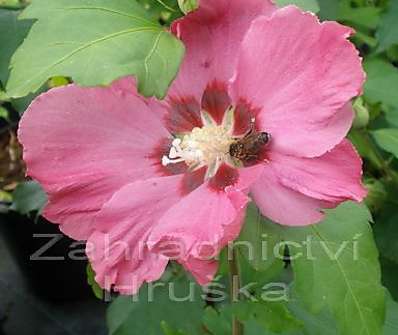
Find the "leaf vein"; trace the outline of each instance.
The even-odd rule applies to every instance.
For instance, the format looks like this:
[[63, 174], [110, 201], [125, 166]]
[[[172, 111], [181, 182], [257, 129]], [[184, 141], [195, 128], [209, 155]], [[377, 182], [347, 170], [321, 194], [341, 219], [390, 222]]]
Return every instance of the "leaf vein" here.
[[157, 29], [150, 28], [144, 27], [146, 28], [133, 28], [121, 31], [111, 34], [105, 36], [95, 40], [89, 42], [75, 49], [55, 62], [51, 64], [47, 67], [33, 76], [29, 79], [25, 81], [24, 85], [20, 86], [23, 88], [28, 85], [38, 77], [70, 58], [76, 54], [94, 45], [122, 35], [144, 31], [157, 31]]
[[58, 9], [65, 10], [95, 10], [107, 12], [109, 13], [127, 17], [152, 26], [155, 27], [159, 27], [156, 23], [134, 15], [122, 12], [104, 7], [66, 7], [64, 8], [60, 8]]
[[[364, 327], [365, 330], [366, 328], [366, 332], [368, 335], [372, 335], [371, 334], [367, 325], [364, 315], [363, 315], [361, 306], [355, 295], [347, 276], [339, 260], [337, 259], [336, 258], [336, 263], [338, 267], [347, 286], [349, 292], [353, 299], [354, 303], [356, 306], [358, 310], [360, 318]], [[311, 226], [312, 229], [315, 233], [321, 240], [325, 241], [326, 245], [329, 242], [325, 240], [315, 226]]]

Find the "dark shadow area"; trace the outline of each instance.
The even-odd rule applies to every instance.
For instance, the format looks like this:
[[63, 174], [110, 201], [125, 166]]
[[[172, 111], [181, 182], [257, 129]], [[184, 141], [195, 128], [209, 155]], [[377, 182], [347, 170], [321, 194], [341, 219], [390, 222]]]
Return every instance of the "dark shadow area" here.
[[0, 214], [0, 335], [72, 335], [103, 335], [107, 333], [105, 322], [105, 316], [106, 304], [95, 298], [87, 282], [86, 273], [86, 262], [83, 257], [84, 245], [73, 241], [60, 234], [57, 226], [40, 219], [36, 223], [27, 217], [12, 213]]

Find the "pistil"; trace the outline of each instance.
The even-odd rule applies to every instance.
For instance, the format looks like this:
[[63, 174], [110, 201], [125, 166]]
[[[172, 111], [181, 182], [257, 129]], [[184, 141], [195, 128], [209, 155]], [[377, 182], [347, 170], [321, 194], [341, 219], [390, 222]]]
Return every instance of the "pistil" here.
[[203, 124], [202, 128], [194, 127], [190, 133], [175, 138], [172, 143], [168, 156], [162, 156], [162, 164], [165, 166], [182, 162], [186, 163], [190, 170], [194, 170], [207, 165], [207, 177], [211, 177], [216, 173], [219, 166], [224, 162], [233, 165], [229, 152], [230, 145], [235, 141], [232, 135], [233, 125], [233, 110], [228, 110], [224, 119], [221, 125], [216, 124], [215, 122], [207, 112], [201, 111]]

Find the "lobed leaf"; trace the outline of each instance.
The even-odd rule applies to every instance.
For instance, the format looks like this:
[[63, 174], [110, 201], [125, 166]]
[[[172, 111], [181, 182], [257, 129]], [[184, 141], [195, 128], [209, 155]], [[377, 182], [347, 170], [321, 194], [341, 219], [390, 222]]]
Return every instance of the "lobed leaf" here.
[[109, 331], [109, 335], [140, 335], [144, 334], [153, 335], [162, 335], [166, 331], [173, 331], [191, 335], [201, 334], [202, 327], [201, 322], [204, 305], [198, 286], [184, 278], [180, 278], [173, 282], [168, 283], [162, 282], [152, 286], [149, 285], [143, 286], [137, 296], [120, 296], [112, 303], [107, 312], [107, 316]]
[[364, 89], [365, 96], [372, 102], [382, 102], [389, 106], [398, 107], [398, 96], [396, 93], [396, 87], [398, 87], [398, 69], [388, 62], [380, 58], [373, 58], [364, 62], [365, 71], [367, 72], [367, 80]]
[[16, 211], [24, 215], [34, 211], [40, 213], [47, 201], [47, 196], [44, 192], [41, 187], [37, 182], [32, 181], [28, 181], [19, 184], [16, 188], [13, 193], [13, 203], [11, 209]]
[[[285, 239], [291, 243], [289, 247], [292, 254], [296, 256], [301, 253], [300, 257], [293, 257], [292, 261], [295, 277], [295, 290], [298, 296], [310, 310], [313, 314], [326, 307], [330, 309], [338, 323], [339, 335], [381, 335], [384, 321], [384, 290], [381, 284], [380, 266], [378, 260], [378, 254], [369, 223], [371, 216], [366, 206], [348, 202], [341, 205], [335, 210], [328, 210], [328, 215], [322, 223], [302, 228], [293, 228], [285, 229]], [[303, 248], [305, 242], [310, 243], [310, 250]]]
[[391, 46], [398, 43], [398, 1], [390, 1], [389, 9], [382, 17], [380, 24], [376, 33], [376, 36], [379, 42], [378, 50], [376, 51], [381, 52], [387, 50]]
[[32, 23], [31, 21], [18, 21], [17, 18], [21, 11], [2, 9], [0, 7], [0, 44], [1, 48], [0, 57], [0, 81], [5, 87], [9, 74], [9, 65], [11, 57], [17, 48], [22, 42], [28, 31]]
[[380, 129], [373, 131], [372, 130], [372, 135], [379, 146], [385, 150], [386, 151], [391, 153], [397, 157], [398, 157], [398, 129], [396, 128], [389, 128], [387, 129]]
[[12, 97], [21, 97], [39, 89], [48, 78], [56, 76], [71, 77], [76, 83], [86, 86], [108, 84], [120, 77], [128, 75], [136, 75], [140, 92], [147, 96], [156, 95], [159, 99], [165, 95], [168, 87], [176, 75], [184, 52], [183, 44], [167, 31], [134, 0], [120, 0], [116, 1], [100, 0], [35, 0], [22, 14], [21, 19], [37, 19], [25, 41], [12, 58], [10, 79], [7, 84], [8, 95]]

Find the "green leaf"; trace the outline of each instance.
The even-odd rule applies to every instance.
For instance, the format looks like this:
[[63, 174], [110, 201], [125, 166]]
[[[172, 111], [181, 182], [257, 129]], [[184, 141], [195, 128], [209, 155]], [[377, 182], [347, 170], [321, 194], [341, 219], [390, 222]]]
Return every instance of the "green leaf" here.
[[327, 307], [331, 310], [338, 324], [339, 334], [344, 335], [381, 335], [384, 321], [384, 291], [380, 281], [380, 270], [377, 251], [369, 223], [371, 216], [366, 206], [348, 202], [341, 205], [336, 210], [328, 210], [326, 219], [319, 224], [301, 228], [292, 228], [284, 229], [286, 241], [289, 241], [289, 249], [293, 257], [292, 261], [295, 277], [295, 292], [311, 312], [315, 313]]
[[203, 320], [206, 327], [212, 334], [217, 335], [231, 335], [231, 314], [226, 314], [223, 310], [219, 312], [212, 307], [207, 307], [205, 311]]
[[398, 60], [398, 44], [396, 44], [392, 46], [386, 51], [386, 55], [388, 59], [394, 62], [397, 62]]
[[391, 106], [398, 107], [398, 95], [396, 92], [396, 87], [398, 87], [398, 69], [388, 62], [379, 58], [374, 58], [364, 62], [365, 71], [367, 72], [367, 79], [364, 90], [365, 91], [365, 95], [371, 102], [382, 102]]
[[[0, 9], [0, 46], [1, 50], [0, 55], [0, 100], [5, 100], [10, 101], [14, 108], [15, 108], [21, 115], [37, 94], [32, 94], [26, 97], [19, 99], [10, 99], [6, 92], [1, 91], [1, 87], [5, 86], [9, 76], [9, 67], [11, 58], [15, 51], [21, 44], [28, 33], [30, 28], [33, 24], [33, 20], [18, 20], [18, 16], [22, 11], [14, 10]], [[40, 93], [44, 91], [43, 89], [36, 93]]]
[[81, 85], [105, 85], [120, 77], [127, 75], [135, 75], [138, 80], [138, 89], [146, 96], [155, 95], [160, 98], [164, 96], [169, 85], [176, 75], [185, 49], [181, 42], [168, 32], [134, 0], [121, 0], [117, 1], [99, 0], [36, 0], [23, 12], [21, 19], [37, 19], [25, 41], [12, 58], [10, 77], [7, 86], [7, 91], [10, 97], [21, 97], [40, 88], [49, 77], [60, 76], [71, 77], [73, 81]]
[[5, 86], [8, 78], [9, 72], [9, 65], [11, 57], [17, 48], [22, 42], [26, 35], [32, 23], [31, 21], [18, 21], [17, 17], [20, 13], [19, 11], [13, 10], [0, 9], [0, 44], [1, 48], [0, 57], [0, 82]]
[[391, 153], [398, 157], [398, 129], [392, 128], [388, 128], [390, 129], [381, 129], [373, 131], [371, 133], [378, 145], [386, 151]]
[[9, 99], [5, 92], [0, 88], [0, 103], [4, 101], [9, 101]]
[[[274, 263], [272, 263], [270, 267], [268, 267], [264, 270], [255, 270], [246, 258], [242, 255], [239, 259], [239, 263], [241, 275], [242, 285], [250, 284], [250, 292], [254, 294], [260, 293], [264, 286], [276, 282], [280, 282], [281, 278], [286, 274], [284, 270], [285, 264], [282, 259], [283, 255], [283, 249], [282, 251], [282, 257], [276, 259]], [[283, 244], [281, 241], [280, 243], [282, 246]]]
[[310, 11], [316, 13], [320, 10], [319, 5], [317, 0], [276, 0], [275, 2], [279, 7], [283, 7], [289, 5], [295, 5], [306, 11]]
[[379, 23], [380, 19], [381, 9], [377, 7], [373, 6], [369, 6], [357, 7], [352, 6], [352, 2], [349, 0], [341, 0], [338, 13], [338, 20], [345, 21], [358, 26], [370, 29], [375, 29]]
[[43, 93], [48, 89], [47, 85], [43, 85], [39, 90], [34, 93], [28, 95], [21, 98], [14, 99], [10, 99], [13, 106], [18, 112], [21, 116], [24, 113], [32, 101], [38, 96]]
[[330, 313], [326, 308], [319, 313], [314, 314], [308, 312], [297, 299], [292, 299], [289, 303], [289, 308], [292, 312], [303, 324], [303, 334], [308, 335], [340, 335], [336, 327], [336, 323]]
[[176, 0], [135, 0], [144, 7], [148, 14], [153, 18], [159, 21], [163, 21], [167, 24], [169, 24], [173, 21], [185, 15], [182, 13]]
[[161, 323], [161, 327], [163, 331], [164, 335], [188, 335], [178, 331], [177, 331], [169, 326], [165, 321], [162, 321]]
[[8, 121], [10, 120], [9, 117], [9, 111], [5, 108], [1, 106], [0, 107], [0, 118], [2, 118]]
[[322, 20], [337, 20], [338, 15], [339, 3], [338, 1], [334, 0], [318, 0], [319, 6], [320, 6], [320, 10], [318, 14], [319, 16]]
[[0, 6], [9, 7], [14, 7], [16, 8], [20, 6], [20, 1], [18, 0], [0, 0]]
[[274, 302], [260, 301], [256, 302], [250, 301], [238, 302], [232, 306], [233, 313], [237, 316], [240, 321], [244, 322], [254, 320], [266, 330], [277, 333], [285, 332], [299, 329], [302, 327], [302, 323], [294, 317], [287, 307], [286, 303], [278, 302]]
[[94, 294], [97, 298], [102, 300], [104, 296], [104, 291], [95, 280], [95, 273], [90, 263], [88, 263], [86, 268], [87, 280], [88, 283], [91, 287]]
[[[192, 282], [187, 281], [186, 278], [181, 278], [173, 282], [168, 283], [164, 282], [159, 282], [153, 285], [146, 285], [142, 287], [138, 296], [120, 296], [112, 303], [107, 312], [107, 318], [109, 330], [109, 335], [161, 335], [166, 324], [168, 330], [173, 329], [173, 330], [191, 335], [201, 334], [202, 325], [201, 322], [203, 313], [204, 301], [200, 295], [201, 291], [199, 287]], [[182, 302], [183, 297], [189, 297]], [[178, 297], [178, 301], [172, 297]]]
[[368, 132], [365, 128], [360, 130], [356, 129], [352, 129], [349, 135], [350, 140], [358, 151], [361, 157], [368, 159], [373, 164], [379, 168], [381, 168], [380, 159], [378, 155], [372, 149], [373, 144]]
[[398, 212], [387, 218], [383, 219], [379, 219], [376, 223], [375, 227], [375, 231], [376, 241], [379, 248], [381, 254], [386, 258], [394, 262], [398, 265], [398, 231], [397, 227], [398, 217]]
[[13, 193], [13, 203], [11, 209], [20, 213], [24, 215], [34, 211], [40, 213], [47, 201], [47, 197], [40, 185], [36, 182], [32, 181], [27, 181], [29, 182], [20, 183], [16, 188]]
[[178, 3], [181, 10], [184, 14], [186, 14], [198, 8], [199, 5], [197, 0], [178, 0]]
[[385, 116], [387, 121], [390, 125], [394, 127], [398, 127], [398, 108], [395, 108], [395, 109], [388, 111]]
[[267, 224], [267, 220], [263, 217], [261, 215], [258, 209], [252, 204], [247, 208], [246, 220], [237, 244], [239, 251], [256, 271], [265, 271], [267, 270], [276, 263], [280, 263], [281, 268], [284, 264], [280, 258], [276, 258], [274, 250], [275, 246], [280, 242], [281, 238], [279, 231], [274, 225]]
[[355, 35], [353, 36], [353, 40], [354, 42], [359, 41], [357, 42], [362, 42], [368, 45], [372, 48], [376, 47], [377, 45], [377, 40], [373, 37], [368, 34], [364, 33], [360, 31], [356, 31]]
[[388, 11], [383, 15], [378, 29], [376, 33], [376, 36], [379, 42], [378, 50], [376, 51], [381, 52], [387, 50], [391, 46], [398, 43], [398, 1], [390, 1], [390, 5]]
[[397, 283], [398, 273], [398, 264], [382, 256], [381, 255], [380, 260], [382, 271], [382, 279], [383, 285], [387, 288], [394, 299], [398, 300], [398, 287]]
[[[241, 302], [236, 304], [221, 307], [218, 311], [211, 307], [206, 308], [203, 320], [207, 330], [214, 335], [229, 335], [232, 333], [231, 326], [233, 316], [237, 316], [240, 321], [244, 326], [244, 335], [273, 335], [277, 334], [296, 335], [303, 335], [302, 329], [302, 323], [296, 319], [286, 307], [280, 303], [263, 303]], [[268, 329], [278, 330], [274, 332]]]
[[373, 212], [375, 212], [381, 208], [385, 205], [385, 202], [388, 197], [388, 192], [385, 186], [380, 180], [373, 178], [367, 178], [365, 181], [365, 187], [368, 191], [368, 194], [365, 200], [365, 202], [369, 209]]
[[[270, 231], [284, 241], [289, 248], [295, 276], [294, 286], [296, 294], [302, 303], [308, 308], [309, 312], [303, 311], [296, 313], [304, 322], [305, 334], [322, 335], [326, 334], [353, 335], [376, 335], [381, 334], [384, 314], [384, 293], [380, 280], [380, 270], [378, 260], [378, 256], [369, 223], [371, 218], [366, 206], [348, 202], [333, 210], [328, 210], [326, 219], [321, 223], [313, 226], [298, 228], [286, 228], [264, 220], [262, 224], [274, 226]], [[337, 321], [337, 325], [330, 319], [327, 309], [331, 311], [333, 318]], [[334, 326], [330, 329], [321, 329], [330, 325]]]
[[388, 293], [387, 297], [386, 316], [386, 320], [384, 328], [384, 332], [383, 335], [394, 335], [398, 334], [398, 303], [392, 299], [392, 298]]

